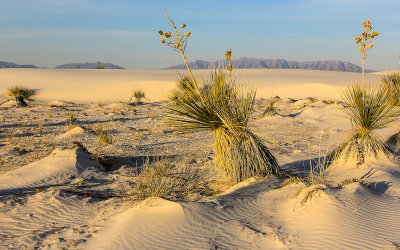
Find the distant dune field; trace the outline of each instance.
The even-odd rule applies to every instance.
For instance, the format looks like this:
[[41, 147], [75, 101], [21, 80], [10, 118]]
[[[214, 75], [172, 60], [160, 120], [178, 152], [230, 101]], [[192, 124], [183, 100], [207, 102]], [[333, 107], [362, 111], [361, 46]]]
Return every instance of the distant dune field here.
[[[100, 102], [123, 101], [129, 100], [134, 90], [139, 89], [143, 90], [146, 94], [148, 101], [156, 101], [165, 100], [175, 85], [180, 73], [185, 73], [185, 71], [167, 70], [90, 70], [82, 69], [78, 70], [60, 69], [0, 69], [0, 94], [4, 96], [8, 87], [18, 85], [25, 86], [36, 90], [35, 99], [43, 101], [62, 100], [80, 102]], [[240, 69], [235, 72], [237, 80], [258, 88], [257, 97], [269, 97], [278, 95], [282, 97], [302, 98], [310, 96], [321, 98], [338, 98], [342, 87], [354, 82], [361, 82], [361, 73], [309, 70], [272, 69]], [[377, 82], [381, 75], [374, 73], [366, 76], [367, 82]], [[195, 70], [194, 72], [200, 76], [207, 76], [210, 70]]]

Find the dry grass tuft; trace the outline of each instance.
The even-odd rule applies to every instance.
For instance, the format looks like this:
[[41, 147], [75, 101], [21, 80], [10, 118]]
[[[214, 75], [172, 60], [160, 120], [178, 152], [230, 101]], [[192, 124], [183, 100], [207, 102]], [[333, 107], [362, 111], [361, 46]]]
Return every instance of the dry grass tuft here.
[[267, 116], [268, 117], [272, 117], [278, 115], [279, 115], [277, 111], [273, 105], [280, 99], [272, 99], [268, 102], [267, 106], [262, 115], [263, 117]]
[[149, 197], [158, 197], [171, 200], [197, 200], [204, 196], [209, 196], [215, 194], [215, 190], [211, 187], [212, 181], [211, 176], [209, 171], [188, 166], [180, 168], [175, 166], [164, 159], [160, 158], [152, 163], [147, 159], [141, 171], [136, 180], [134, 188], [135, 192], [135, 196], [139, 199], [145, 199]]
[[110, 127], [103, 124], [95, 126], [92, 130], [97, 136], [100, 142], [104, 144], [112, 144], [114, 140], [113, 131]]
[[136, 101], [136, 102], [140, 103], [143, 101], [141, 100], [145, 98], [145, 94], [142, 90], [138, 89], [139, 90], [134, 91], [132, 98], [133, 100], [133, 97]]
[[381, 81], [389, 90], [391, 94], [391, 100], [398, 105], [400, 105], [400, 72], [392, 72], [394, 73], [385, 74], [381, 77]]

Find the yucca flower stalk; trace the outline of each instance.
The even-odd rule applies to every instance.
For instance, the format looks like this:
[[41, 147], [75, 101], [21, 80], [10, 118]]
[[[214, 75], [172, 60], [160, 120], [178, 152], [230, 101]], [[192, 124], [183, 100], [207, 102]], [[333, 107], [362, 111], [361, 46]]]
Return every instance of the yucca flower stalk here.
[[364, 93], [365, 85], [365, 64], [367, 56], [369, 51], [373, 46], [372, 39], [373, 39], [380, 34], [376, 31], [370, 32], [372, 29], [371, 22], [368, 17], [368, 20], [362, 23], [363, 28], [364, 27], [365, 31], [355, 38], [355, 41], [358, 48], [361, 54], [362, 62], [362, 87]]
[[362, 77], [362, 85], [354, 84], [348, 88], [343, 93], [342, 98], [346, 107], [343, 110], [349, 118], [353, 126], [353, 128], [349, 136], [331, 155], [334, 159], [344, 156], [346, 160], [350, 157], [356, 158], [359, 164], [364, 163], [366, 158], [372, 156], [376, 158], [383, 154], [389, 157], [393, 152], [382, 139], [376, 134], [376, 130], [384, 128], [397, 119], [400, 114], [397, 105], [391, 99], [392, 94], [387, 84], [380, 85], [373, 88], [370, 86], [365, 87], [365, 63], [369, 49], [373, 47], [372, 40], [380, 33], [375, 32], [368, 33], [372, 29], [370, 19], [362, 24], [365, 30], [361, 35], [355, 38], [357, 46], [361, 53], [363, 66]]
[[382, 153], [389, 157], [393, 152], [380, 137], [374, 131], [384, 128], [390, 125], [400, 114], [398, 107], [394, 102], [389, 101], [391, 93], [389, 89], [383, 85], [373, 88], [369, 87], [364, 89], [358, 84], [354, 84], [343, 92], [343, 99], [344, 103], [347, 108], [342, 108], [350, 119], [354, 128], [348, 138], [335, 151], [332, 156], [338, 158], [344, 156], [346, 160], [350, 157], [356, 158], [359, 163], [363, 163], [366, 157], [374, 156], [375, 158], [379, 158], [379, 154]]
[[[227, 51], [225, 55], [228, 62], [228, 79], [222, 69], [212, 72], [210, 80], [205, 80], [200, 88], [186, 61], [185, 52], [187, 38], [182, 37], [183, 32], [176, 30], [176, 26], [167, 13], [168, 18], [176, 31], [173, 37], [168, 31], [166, 37], [163, 31], [158, 32], [165, 37], [160, 41], [173, 48], [181, 54], [184, 60], [190, 76], [179, 79], [177, 88], [173, 91], [167, 106], [168, 116], [168, 123], [170, 127], [183, 133], [190, 133], [204, 131], [213, 131], [215, 146], [215, 163], [219, 170], [236, 182], [255, 176], [264, 176], [271, 174], [282, 176], [286, 174], [280, 169], [276, 159], [269, 151], [260, 138], [248, 128], [248, 124], [255, 100], [255, 91], [239, 89], [232, 77], [231, 50]], [[181, 25], [182, 30], [187, 25]]]

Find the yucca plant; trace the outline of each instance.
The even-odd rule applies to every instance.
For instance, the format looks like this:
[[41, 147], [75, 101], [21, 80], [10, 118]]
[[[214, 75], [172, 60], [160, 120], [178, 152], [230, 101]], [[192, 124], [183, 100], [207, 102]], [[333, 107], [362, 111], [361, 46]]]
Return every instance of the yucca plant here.
[[168, 17], [176, 33], [158, 31], [164, 37], [161, 42], [173, 48], [181, 54], [187, 67], [190, 77], [183, 77], [179, 80], [177, 88], [172, 94], [167, 108], [169, 115], [169, 126], [183, 133], [189, 133], [203, 131], [212, 131], [214, 135], [215, 149], [215, 163], [222, 173], [232, 178], [235, 183], [254, 176], [264, 176], [270, 174], [275, 174], [281, 176], [286, 175], [280, 168], [275, 158], [257, 135], [248, 128], [248, 123], [255, 99], [255, 91], [239, 89], [235, 81], [232, 77], [231, 50], [227, 51], [225, 55], [228, 62], [228, 74], [224, 73], [222, 69], [213, 72], [210, 79], [199, 86], [188, 65], [185, 56], [186, 43], [190, 33], [181, 31], [186, 27], [185, 23], [181, 25], [181, 30], [178, 31], [175, 24], [167, 14]]
[[384, 84], [389, 90], [391, 94], [391, 100], [397, 104], [398, 105], [400, 105], [400, 72], [392, 72], [394, 73], [390, 73], [382, 75], [381, 80], [382, 84]]
[[372, 41], [379, 33], [375, 31], [371, 32], [372, 27], [369, 19], [361, 24], [365, 30], [361, 35], [355, 38], [356, 44], [361, 54], [363, 70], [362, 73], [362, 85], [354, 84], [345, 90], [342, 96], [345, 106], [344, 110], [353, 125], [353, 129], [350, 135], [331, 155], [334, 160], [343, 156], [346, 160], [350, 157], [357, 159], [358, 163], [363, 163], [366, 157], [373, 157], [378, 158], [382, 154], [388, 156], [392, 155], [392, 151], [387, 145], [375, 132], [375, 131], [386, 127], [399, 116], [399, 111], [396, 104], [390, 100], [391, 96], [390, 88], [384, 84], [373, 88], [370, 86], [365, 86], [365, 64], [369, 48], [373, 47]]
[[19, 86], [15, 86], [13, 87], [8, 88], [8, 96], [12, 98], [15, 98], [16, 101], [18, 106], [27, 106], [27, 103], [24, 101], [30, 98], [34, 93], [31, 89], [24, 87]]
[[357, 159], [359, 163], [363, 163], [366, 157], [373, 156], [378, 159], [380, 153], [390, 156], [393, 152], [387, 145], [374, 131], [384, 128], [397, 119], [400, 114], [398, 108], [395, 103], [388, 101], [391, 95], [390, 91], [386, 86], [382, 85], [374, 88], [370, 87], [364, 88], [356, 83], [344, 91], [343, 96], [343, 100], [346, 107], [344, 111], [350, 119], [353, 125], [353, 129], [350, 135], [345, 142], [340, 145], [335, 151], [332, 156], [338, 158], [343, 156], [347, 159], [352, 156]]

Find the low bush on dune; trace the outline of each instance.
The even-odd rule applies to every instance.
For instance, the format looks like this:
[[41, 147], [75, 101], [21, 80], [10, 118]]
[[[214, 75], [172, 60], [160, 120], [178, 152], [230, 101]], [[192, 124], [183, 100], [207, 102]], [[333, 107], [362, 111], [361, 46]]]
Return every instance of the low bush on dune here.
[[134, 92], [132, 98], [133, 99], [135, 99], [137, 103], [141, 103], [142, 101], [145, 97], [145, 93], [141, 90], [140, 89], [135, 91]]
[[272, 99], [268, 102], [267, 106], [264, 111], [262, 115], [262, 117], [272, 117], [278, 115], [279, 115], [275, 107], [274, 108], [274, 104], [280, 99]]
[[150, 163], [149, 159], [147, 159], [140, 173], [136, 179], [134, 186], [134, 195], [139, 199], [145, 199], [149, 197], [158, 197], [171, 200], [196, 200], [204, 196], [209, 196], [214, 194], [215, 192], [211, 186], [212, 182], [213, 182], [209, 171], [189, 166], [181, 167], [177, 167], [166, 160], [162, 158]]
[[34, 91], [28, 88], [19, 86], [16, 86], [8, 88], [8, 92], [7, 95], [12, 98], [15, 98], [16, 101], [19, 106], [27, 106], [27, 104], [25, 101], [29, 99], [34, 93]]
[[214, 135], [215, 153], [215, 162], [220, 172], [230, 177], [235, 183], [254, 176], [265, 176], [271, 174], [282, 176], [286, 175], [280, 168], [276, 159], [258, 136], [250, 130], [248, 124], [255, 100], [255, 91], [240, 88], [232, 76], [231, 51], [227, 51], [225, 56], [228, 62], [227, 73], [220, 70], [212, 72], [209, 80], [205, 80], [201, 85], [198, 83], [186, 61], [185, 50], [187, 41], [191, 33], [183, 30], [187, 27], [183, 23], [179, 29], [166, 13], [174, 29], [174, 33], [158, 31], [163, 37], [160, 42], [171, 47], [181, 55], [187, 67], [189, 76], [180, 78], [176, 89], [171, 96], [167, 109], [169, 116], [169, 126], [184, 133], [188, 133], [203, 131], [212, 131]]

